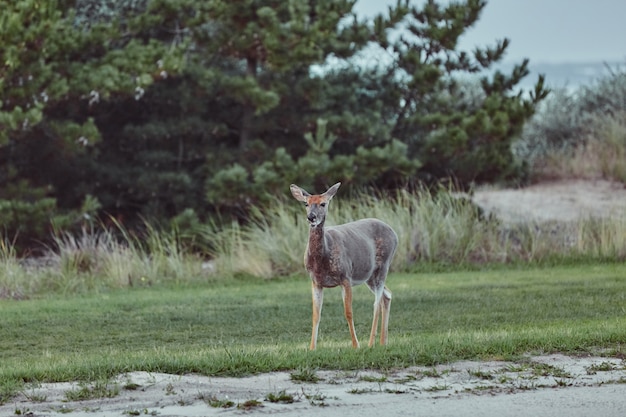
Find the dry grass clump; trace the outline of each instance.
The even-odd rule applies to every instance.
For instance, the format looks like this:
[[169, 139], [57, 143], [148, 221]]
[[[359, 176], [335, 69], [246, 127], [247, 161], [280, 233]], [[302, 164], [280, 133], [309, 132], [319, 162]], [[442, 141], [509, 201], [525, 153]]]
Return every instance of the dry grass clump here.
[[[330, 209], [328, 224], [337, 224], [365, 217], [377, 217], [391, 225], [398, 234], [400, 242], [392, 266], [393, 271], [410, 271], [427, 264], [468, 265], [519, 262], [539, 262], [547, 260], [600, 259], [626, 259], [626, 216], [601, 219], [581, 219], [575, 222], [530, 222], [519, 224], [504, 224], [492, 217], [485, 217], [480, 209], [466, 197], [444, 190], [434, 194], [425, 190], [414, 194], [402, 192], [391, 198], [368, 194], [361, 194], [355, 197], [335, 198]], [[212, 254], [218, 273], [228, 275], [248, 275], [265, 278], [304, 273], [302, 262], [309, 229], [302, 206], [278, 201], [270, 208], [266, 209], [257, 221], [245, 227], [236, 225], [217, 234], [216, 238], [221, 243]]]
[[626, 183], [626, 69], [610, 69], [610, 74], [587, 86], [583, 86], [573, 92], [563, 89], [555, 90], [541, 106], [535, 116], [525, 127], [520, 139], [514, 146], [514, 153], [529, 166], [530, 175], [533, 181], [576, 178], [587, 179], [605, 179]]
[[[339, 224], [367, 217], [376, 217], [390, 224], [398, 234], [400, 243], [391, 268], [397, 271], [407, 270], [409, 265], [422, 260], [461, 261], [489, 258], [484, 252], [485, 232], [492, 227], [486, 222], [480, 222], [478, 209], [465, 200], [454, 197], [449, 193], [440, 193], [436, 196], [426, 191], [415, 194], [400, 193], [394, 198], [363, 194], [356, 197], [334, 198], [327, 225]], [[219, 243], [212, 254], [217, 270], [232, 274], [243, 274], [266, 278], [303, 272], [303, 258], [309, 231], [309, 227], [303, 208], [294, 202], [278, 200], [270, 207], [255, 214], [255, 220], [245, 228], [236, 224], [218, 234], [214, 239]]]
[[24, 285], [28, 282], [25, 278], [25, 272], [19, 263], [13, 243], [4, 237], [0, 242], [0, 299], [21, 299], [28, 290]]
[[38, 258], [18, 259], [14, 247], [5, 241], [0, 246], [0, 298], [24, 298], [35, 294], [58, 293], [79, 293], [133, 286], [143, 286], [161, 283], [182, 282], [205, 279], [207, 275], [205, 264], [197, 255], [187, 251], [173, 234], [161, 233], [149, 227], [147, 233], [141, 237], [134, 237], [121, 229], [121, 235], [108, 230], [83, 229], [79, 234], [62, 233], [54, 235], [54, 244], [47, 248], [44, 256]]
[[531, 169], [533, 179], [537, 180], [554, 179], [606, 179], [626, 183], [626, 112], [613, 116], [598, 116], [592, 120], [587, 138], [572, 148], [554, 149], [545, 153], [542, 157], [534, 159]]
[[[32, 295], [51, 293], [77, 293], [104, 289], [159, 284], [196, 282], [239, 276], [251, 276], [265, 279], [304, 273], [303, 259], [309, 228], [303, 208], [292, 200], [278, 199], [271, 206], [255, 213], [252, 221], [244, 226], [235, 223], [223, 229], [204, 226], [199, 231], [213, 246], [204, 259], [181, 243], [177, 234], [158, 231], [148, 226], [142, 237], [134, 236], [121, 228], [118, 232], [85, 230], [77, 235], [63, 234], [55, 236], [55, 244], [48, 249], [45, 264], [26, 264], [17, 257], [10, 242], [4, 240], [0, 245], [0, 298], [25, 298]], [[443, 264], [461, 266], [519, 262], [534, 263], [546, 261], [565, 263], [575, 260], [626, 260], [626, 214], [605, 218], [591, 218], [570, 222], [530, 222], [508, 225], [485, 215], [468, 197], [444, 189], [434, 193], [422, 190], [416, 193], [400, 192], [393, 196], [365, 193], [333, 199], [328, 222], [336, 224], [367, 217], [377, 217], [390, 224], [398, 234], [400, 241], [392, 266], [392, 271], [413, 271]]]

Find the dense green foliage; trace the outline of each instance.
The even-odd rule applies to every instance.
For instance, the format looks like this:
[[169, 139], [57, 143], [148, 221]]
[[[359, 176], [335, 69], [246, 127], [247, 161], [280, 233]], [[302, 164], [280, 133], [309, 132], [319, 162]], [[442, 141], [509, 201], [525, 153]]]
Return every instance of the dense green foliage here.
[[[473, 83], [465, 75], [484, 73], [503, 57], [508, 40], [469, 52], [457, 50], [458, 37], [477, 22], [486, 1], [468, 0], [443, 6], [432, 0], [416, 6], [405, 0], [370, 21], [354, 15], [352, 0], [322, 1], [194, 1], [154, 0], [109, 2], [104, 0], [54, 1], [2, 0], [0, 91], [0, 221], [7, 235], [25, 242], [46, 238], [51, 224], [66, 231], [104, 214], [132, 226], [140, 218], [189, 226], [227, 212], [239, 218], [248, 216], [251, 205], [265, 202], [271, 196], [284, 193], [290, 181], [316, 189], [338, 180], [353, 186], [375, 186], [382, 189], [453, 179], [458, 185], [512, 178], [522, 174], [509, 146], [545, 95], [540, 78], [534, 92], [524, 95], [515, 86], [528, 73], [526, 60], [508, 74], [494, 72]], [[371, 65], [372, 58], [385, 55], [390, 60]]]
[[79, 25], [79, 20], [66, 2], [53, 0], [22, 0], [18, 1], [1, 1], [0, 50], [0, 221], [6, 234], [18, 240], [49, 237], [50, 227], [65, 228], [81, 223], [97, 212], [100, 207], [97, 182], [87, 168], [102, 141], [102, 134], [96, 123], [97, 106], [101, 102], [132, 95], [153, 83], [153, 73], [157, 73], [157, 60], [169, 71], [175, 72], [182, 61], [175, 57], [182, 52], [155, 40], [137, 38], [131, 33], [123, 33], [114, 25], [96, 22]]

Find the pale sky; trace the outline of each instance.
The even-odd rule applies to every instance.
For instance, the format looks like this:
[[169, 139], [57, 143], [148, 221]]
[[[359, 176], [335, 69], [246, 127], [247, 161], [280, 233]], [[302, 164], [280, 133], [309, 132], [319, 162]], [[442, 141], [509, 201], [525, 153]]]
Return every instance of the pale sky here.
[[[531, 63], [574, 63], [594, 61], [626, 63], [626, 0], [489, 0], [476, 25], [468, 31], [461, 40], [461, 48], [470, 51], [476, 46], [493, 45], [495, 40], [505, 38], [511, 41], [504, 61], [518, 62], [523, 58], [529, 58]], [[370, 17], [380, 12], [386, 12], [388, 4], [396, 5], [396, 0], [357, 0], [355, 11], [361, 16]], [[424, 0], [412, 0], [412, 4], [422, 4]]]

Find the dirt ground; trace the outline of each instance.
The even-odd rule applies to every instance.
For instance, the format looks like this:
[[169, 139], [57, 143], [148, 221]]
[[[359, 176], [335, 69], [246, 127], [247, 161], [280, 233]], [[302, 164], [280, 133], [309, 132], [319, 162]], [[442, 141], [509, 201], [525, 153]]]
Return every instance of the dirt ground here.
[[492, 213], [497, 217], [506, 222], [515, 222], [527, 220], [544, 221], [574, 221], [582, 217], [603, 217], [615, 215], [624, 215], [626, 211], [626, 188], [624, 184], [601, 180], [569, 180], [543, 183], [519, 189], [509, 189], [485, 188], [477, 190], [472, 199], [488, 213]]
[[[626, 360], [604, 357], [571, 357], [560, 355], [527, 357], [521, 361], [460, 362], [429, 368], [400, 369], [386, 373], [365, 371], [343, 372], [336, 371], [318, 372], [318, 383], [299, 383], [292, 381], [290, 372], [272, 373], [243, 378], [217, 378], [194, 375], [180, 376], [140, 372], [121, 375], [109, 385], [120, 393], [110, 398], [68, 402], [66, 393], [88, 388], [75, 383], [40, 384], [27, 387], [18, 397], [0, 407], [0, 416], [22, 415], [37, 416], [138, 416], [142, 415], [190, 417], [220, 415], [251, 415], [274, 414], [297, 417], [322, 414], [326, 416], [358, 417], [407, 415], [448, 416], [471, 415], [488, 417], [518, 415], [566, 416], [570, 417], [595, 415], [607, 417], [626, 415]], [[622, 215], [626, 212], [626, 187], [605, 181], [564, 181], [537, 185], [517, 190], [481, 189], [472, 197], [482, 208], [506, 221], [515, 222], [524, 219], [570, 221], [580, 217]], [[268, 401], [271, 396], [284, 400], [277, 402]]]
[[[75, 383], [42, 384], [29, 387], [14, 401], [0, 407], [0, 415], [61, 416], [139, 416], [144, 415], [193, 417], [227, 415], [254, 415], [277, 414], [289, 417], [316, 415], [351, 417], [415, 415], [436, 416], [501, 416], [524, 415], [559, 416], [626, 416], [626, 362], [620, 359], [597, 357], [568, 357], [561, 354], [528, 358], [515, 362], [492, 361], [488, 362], [461, 362], [438, 366], [403, 369], [383, 373], [367, 371], [326, 371], [316, 373], [320, 380], [316, 383], [300, 383], [292, 381], [291, 374], [284, 372], [259, 375], [245, 378], [215, 378], [193, 375], [176, 376], [165, 374], [138, 372], [122, 375], [108, 385], [119, 388], [119, 394], [112, 398], [69, 402], [65, 394], [85, 388]], [[269, 400], [272, 396], [283, 401], [273, 402]]]

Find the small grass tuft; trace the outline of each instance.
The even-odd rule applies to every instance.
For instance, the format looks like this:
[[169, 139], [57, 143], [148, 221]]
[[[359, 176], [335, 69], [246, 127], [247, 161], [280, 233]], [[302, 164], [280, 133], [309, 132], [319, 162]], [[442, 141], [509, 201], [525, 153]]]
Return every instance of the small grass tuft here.
[[531, 366], [532, 374], [536, 376], [543, 376], [541, 377], [551, 376], [557, 378], [573, 378], [573, 375], [567, 372], [561, 367], [557, 367], [547, 364], [533, 362], [529, 365]]
[[216, 396], [212, 395], [207, 396], [201, 393], [197, 398], [203, 401], [208, 405], [213, 408], [221, 408], [226, 409], [234, 407], [235, 403], [227, 398], [221, 399], [217, 398]]
[[307, 399], [312, 406], [322, 407], [326, 407], [330, 404], [327, 403], [328, 397], [318, 392], [313, 394], [307, 394], [303, 389], [302, 393], [305, 399]]
[[0, 405], [4, 404], [14, 397], [22, 390], [24, 386], [23, 382], [17, 379], [0, 379]]
[[266, 396], [266, 401], [273, 403], [275, 403], [290, 404], [295, 402], [295, 398], [293, 394], [289, 394], [284, 390], [281, 391], [277, 393], [271, 393]]
[[354, 388], [347, 391], [350, 394], [358, 394], [356, 395], [365, 394], [369, 394], [375, 391], [371, 388]]
[[494, 375], [488, 372], [480, 370], [468, 370], [469, 375], [473, 377], [477, 378], [481, 380], [492, 380], [495, 378]]
[[441, 385], [436, 385], [429, 387], [424, 390], [427, 392], [435, 392], [444, 391], [450, 389], [450, 388], [451, 387], [446, 384], [439, 384]]
[[42, 394], [36, 394], [27, 392], [23, 392], [24, 396], [31, 402], [38, 403], [42, 403], [46, 401], [47, 400], [47, 396]]
[[123, 387], [124, 390], [133, 391], [140, 389], [142, 386], [139, 384], [131, 382], [128, 382], [124, 384]]
[[113, 398], [119, 395], [120, 389], [118, 384], [109, 384], [109, 381], [105, 381], [99, 380], [90, 385], [83, 383], [80, 384], [78, 389], [65, 392], [65, 398], [69, 401], [79, 401], [102, 398]]
[[599, 372], [608, 372], [616, 370], [618, 368], [613, 364], [609, 362], [605, 361], [599, 364], [594, 364], [586, 368], [587, 374], [590, 375], [594, 375], [598, 373]]
[[263, 403], [259, 401], [254, 399], [252, 400], [248, 400], [244, 402], [237, 405], [237, 409], [248, 411], [252, 410], [253, 409], [263, 407]]
[[422, 374], [426, 377], [436, 378], [440, 378], [442, 376], [441, 373], [434, 368], [433, 368], [426, 370], [422, 371]]
[[290, 379], [295, 382], [304, 383], [309, 383], [313, 384], [317, 383], [321, 380], [315, 371], [311, 369], [307, 368], [302, 368], [290, 374]]
[[360, 377], [359, 380], [365, 382], [371, 382], [382, 383], [387, 382], [388, 378], [385, 376], [381, 376], [379, 377], [366, 375]]

